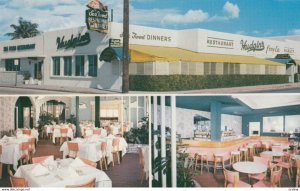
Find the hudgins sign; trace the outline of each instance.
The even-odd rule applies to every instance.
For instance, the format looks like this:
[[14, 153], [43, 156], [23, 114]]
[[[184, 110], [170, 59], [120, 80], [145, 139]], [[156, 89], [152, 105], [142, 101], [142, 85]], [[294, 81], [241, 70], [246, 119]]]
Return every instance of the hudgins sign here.
[[262, 41], [253, 41], [250, 43], [246, 40], [241, 40], [240, 45], [241, 43], [241, 50], [247, 51], [248, 52], [263, 51], [265, 48], [265, 43]]
[[85, 33], [84, 35], [79, 34], [77, 37], [74, 37], [73, 33], [71, 37], [71, 38], [67, 40], [65, 40], [65, 36], [61, 37], [57, 37], [56, 43], [57, 45], [57, 49], [64, 49], [75, 48], [80, 46], [84, 46], [89, 44], [91, 40], [90, 35], [89, 33]]

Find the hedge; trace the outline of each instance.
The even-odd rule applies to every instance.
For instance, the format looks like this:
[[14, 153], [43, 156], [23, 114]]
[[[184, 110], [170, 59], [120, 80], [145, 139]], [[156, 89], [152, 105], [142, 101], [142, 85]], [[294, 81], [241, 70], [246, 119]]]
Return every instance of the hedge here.
[[202, 89], [223, 88], [230, 87], [251, 86], [258, 85], [275, 84], [288, 83], [288, 75], [208, 75], [204, 76], [198, 75], [131, 75], [129, 80], [130, 90], [133, 91], [170, 91], [193, 90]]

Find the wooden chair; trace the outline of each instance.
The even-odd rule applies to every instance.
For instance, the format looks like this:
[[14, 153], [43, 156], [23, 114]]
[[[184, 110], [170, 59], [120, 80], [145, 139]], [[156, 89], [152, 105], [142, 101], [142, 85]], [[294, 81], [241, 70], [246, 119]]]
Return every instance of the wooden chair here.
[[117, 138], [114, 138], [112, 142], [112, 154], [113, 156], [112, 163], [114, 167], [114, 155], [117, 155], [118, 164], [120, 164], [119, 148], [119, 144], [120, 140]]
[[140, 167], [140, 175], [141, 183], [142, 185], [144, 180], [145, 174], [146, 174], [144, 170], [145, 166], [145, 162], [143, 154], [142, 149], [141, 147], [138, 147], [138, 155]]
[[81, 160], [86, 164], [92, 167], [96, 168], [97, 167], [97, 163], [94, 162], [87, 159], [80, 158], [80, 160]]
[[[215, 154], [213, 155], [214, 157], [214, 175], [216, 175], [216, 171], [218, 167], [222, 167], [223, 170], [225, 168], [224, 161], [224, 155], [222, 154]], [[219, 166], [216, 165], [219, 163], [221, 163], [221, 165]]]
[[61, 128], [60, 131], [60, 146], [63, 142], [63, 140], [66, 140], [67, 142], [68, 138], [68, 128]]
[[[200, 175], [202, 174], [204, 165], [204, 160], [206, 164], [207, 171], [209, 171], [208, 164], [208, 154], [206, 153], [195, 153], [195, 157], [193, 158], [195, 158], [194, 173], [196, 172], [198, 166], [200, 166]], [[198, 165], [198, 162], [200, 162], [200, 165]]]
[[101, 133], [101, 129], [93, 129], [93, 135], [100, 135]]
[[[267, 167], [269, 166], [269, 162], [271, 162], [266, 158], [254, 156], [253, 159], [254, 162], [256, 162], [266, 165]], [[249, 178], [261, 181], [262, 179], [263, 181], [266, 177], [267, 173], [259, 173], [261, 174], [257, 174], [249, 175]]]
[[291, 177], [293, 174], [293, 169], [292, 158], [290, 154], [286, 154], [283, 158], [283, 161], [278, 163], [277, 166], [283, 167], [282, 168], [287, 170], [288, 176], [290, 181], [291, 181]]
[[32, 158], [35, 151], [35, 138], [30, 138], [29, 141], [29, 161], [33, 162], [32, 161]]
[[260, 181], [254, 184], [253, 187], [279, 187], [280, 185], [280, 181], [282, 173], [282, 167], [276, 166], [272, 169], [271, 174], [270, 182], [268, 181]]
[[104, 162], [105, 168], [106, 171], [107, 169], [106, 154], [107, 150], [106, 152], [107, 148], [107, 144], [106, 142], [102, 142], [101, 144], [101, 148], [99, 149], [101, 149], [101, 153], [102, 155], [100, 156], [99, 165], [101, 170], [102, 170], [102, 166]]
[[52, 155], [48, 155], [50, 156], [35, 157], [32, 158], [32, 163], [35, 164], [44, 162], [45, 160], [51, 157], [53, 157], [54, 160], [54, 156]]
[[31, 130], [29, 129], [24, 129], [22, 130], [23, 134], [30, 136], [31, 134]]
[[236, 162], [240, 162], [241, 155], [240, 151], [231, 151], [230, 154], [230, 164], [232, 164]]
[[73, 143], [69, 142], [67, 143], [68, 147], [68, 157], [76, 159], [74, 158], [77, 158], [78, 152], [79, 150], [78, 143]]
[[296, 187], [298, 187], [300, 179], [300, 160], [298, 159], [296, 159], [296, 169], [297, 167], [296, 174], [297, 172], [296, 177], [296, 185], [295, 183]]
[[26, 161], [26, 163], [27, 165], [30, 158], [29, 153], [29, 147], [30, 143], [28, 142], [24, 142], [22, 143], [21, 143], [20, 147], [21, 155], [20, 160], [20, 164], [23, 165], [23, 159], [27, 160]]
[[[3, 165], [0, 160], [0, 179], [2, 179], [2, 173]], [[0, 145], [0, 157], [1, 159], [2, 151], [2, 145]]]
[[88, 187], [95, 187], [96, 183], [96, 178], [93, 178], [93, 179], [89, 181], [86, 183], [78, 185], [67, 185], [64, 187], [69, 188], [73, 188]]
[[223, 170], [224, 172], [224, 176], [225, 180], [224, 183], [224, 187], [251, 187], [251, 185], [247, 183], [240, 180], [239, 179], [239, 172], [236, 172], [230, 171], [224, 168]]
[[8, 171], [8, 172], [10, 176], [10, 180], [12, 188], [13, 187], [28, 187], [28, 185], [27, 181], [23, 178], [14, 176], [11, 170]]

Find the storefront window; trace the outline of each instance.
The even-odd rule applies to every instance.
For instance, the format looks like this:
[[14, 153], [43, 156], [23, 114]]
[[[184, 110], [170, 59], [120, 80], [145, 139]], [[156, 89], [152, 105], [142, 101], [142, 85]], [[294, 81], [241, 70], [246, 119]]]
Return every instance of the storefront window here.
[[53, 75], [61, 76], [60, 75], [60, 57], [53, 57]]
[[6, 71], [20, 71], [20, 59], [17, 66], [16, 64], [15, 66], [15, 59], [6, 59], [5, 62], [5, 67]]
[[75, 59], [76, 65], [76, 76], [84, 76], [84, 56], [76, 56], [76, 61]]
[[89, 70], [88, 75], [93, 77], [97, 77], [97, 55], [90, 55], [88, 56], [89, 66]]
[[72, 76], [72, 57], [68, 56], [69, 57], [64, 57], [64, 76]]

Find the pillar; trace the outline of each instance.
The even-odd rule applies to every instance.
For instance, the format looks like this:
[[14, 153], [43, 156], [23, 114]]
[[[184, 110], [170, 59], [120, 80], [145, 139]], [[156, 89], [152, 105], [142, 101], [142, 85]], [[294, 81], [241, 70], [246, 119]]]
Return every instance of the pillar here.
[[95, 127], [98, 127], [99, 129], [100, 125], [100, 117], [99, 119], [100, 115], [100, 98], [99, 96], [95, 96]]
[[79, 124], [79, 96], [76, 96], [76, 125], [75, 123], [76, 127], [76, 137], [81, 137], [81, 134]]
[[172, 95], [174, 96], [171, 96], [171, 132], [171, 171], [172, 177], [171, 181], [172, 183], [172, 187], [176, 187], [177, 185], [177, 174], [176, 157], [176, 96]]
[[[165, 96], [161, 96], [161, 127], [161, 157], [164, 158], [166, 157], [166, 133], [165, 118], [166, 120], [165, 115]], [[162, 187], [166, 187], [167, 186], [166, 179], [166, 174], [162, 174]]]
[[221, 114], [222, 104], [219, 102], [212, 102], [211, 105], [211, 141], [221, 141]]

